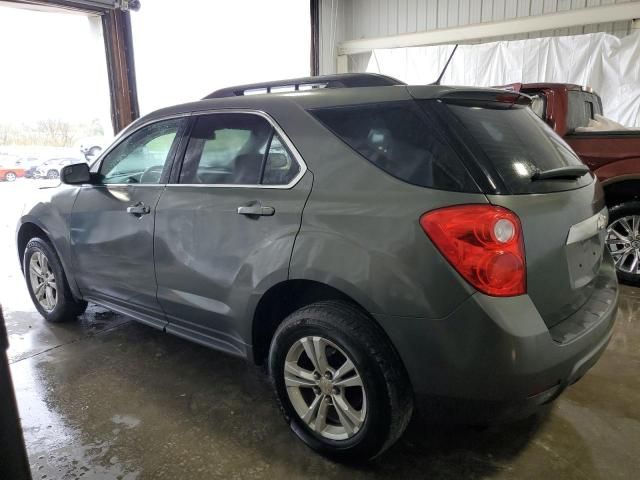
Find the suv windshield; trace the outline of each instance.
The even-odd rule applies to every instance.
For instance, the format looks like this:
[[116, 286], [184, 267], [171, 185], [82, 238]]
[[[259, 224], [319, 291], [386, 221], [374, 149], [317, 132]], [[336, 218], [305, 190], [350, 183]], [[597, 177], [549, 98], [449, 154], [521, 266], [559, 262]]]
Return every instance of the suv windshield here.
[[487, 170], [496, 172], [510, 194], [542, 193], [574, 189], [589, 184], [592, 180], [592, 174], [586, 174], [576, 179], [558, 178], [533, 181], [532, 176], [536, 173], [571, 166], [582, 166], [582, 162], [566, 143], [545, 124], [530, 108], [523, 106], [514, 106], [509, 108], [499, 105], [492, 109], [490, 105], [480, 106], [455, 105], [451, 104], [447, 107], [460, 122], [462, 128], [458, 129], [458, 134], [474, 154], [475, 159]]

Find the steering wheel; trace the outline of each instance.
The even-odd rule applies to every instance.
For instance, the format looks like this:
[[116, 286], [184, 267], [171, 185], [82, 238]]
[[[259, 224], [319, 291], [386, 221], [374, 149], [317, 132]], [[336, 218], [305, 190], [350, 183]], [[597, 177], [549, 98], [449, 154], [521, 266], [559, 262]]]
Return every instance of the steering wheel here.
[[163, 169], [163, 165], [155, 165], [157, 166], [152, 166], [148, 168], [144, 171], [140, 177], [139, 183], [144, 184], [154, 184], [159, 183], [162, 175]]

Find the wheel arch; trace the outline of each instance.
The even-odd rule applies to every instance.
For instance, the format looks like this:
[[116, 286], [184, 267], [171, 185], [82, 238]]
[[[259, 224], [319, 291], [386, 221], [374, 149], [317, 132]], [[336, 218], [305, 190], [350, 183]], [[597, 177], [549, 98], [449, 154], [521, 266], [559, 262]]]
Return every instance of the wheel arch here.
[[370, 317], [372, 321], [379, 325], [370, 313], [356, 300], [336, 287], [315, 280], [301, 279], [289, 279], [272, 286], [261, 297], [255, 309], [252, 321], [252, 345], [253, 361], [257, 364], [263, 364], [266, 359], [273, 336], [277, 328], [286, 317], [303, 306], [323, 300], [342, 300], [354, 305]]
[[47, 241], [52, 245], [53, 244], [49, 235], [42, 227], [32, 222], [25, 222], [19, 227], [16, 240], [17, 244], [17, 250], [21, 268], [23, 268], [22, 261], [27, 244], [33, 237], [40, 237]]
[[611, 207], [627, 201], [636, 201], [640, 200], [640, 175], [636, 176], [624, 176], [617, 180], [603, 183], [603, 187], [605, 194], [606, 206]]
[[82, 296], [73, 276], [69, 265], [57, 246], [52, 235], [40, 224], [30, 220], [26, 220], [20, 226], [16, 234], [16, 243], [19, 263], [21, 270], [24, 273], [23, 259], [27, 244], [32, 238], [37, 237], [41, 238], [49, 244], [56, 254], [62, 266], [63, 271], [70, 289], [74, 297], [80, 299]]

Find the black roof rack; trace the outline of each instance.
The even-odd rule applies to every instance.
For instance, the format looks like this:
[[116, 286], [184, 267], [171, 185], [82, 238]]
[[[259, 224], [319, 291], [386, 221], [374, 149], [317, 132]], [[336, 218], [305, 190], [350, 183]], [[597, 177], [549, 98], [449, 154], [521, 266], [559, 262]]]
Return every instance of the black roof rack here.
[[275, 88], [279, 91], [293, 91], [306, 90], [316, 88], [346, 88], [401, 85], [405, 85], [405, 83], [391, 77], [379, 74], [365, 73], [352, 73], [350, 74], [341, 74], [307, 77], [235, 86], [221, 89], [207, 95], [204, 99], [222, 98], [227, 97], [242, 96], [248, 93], [272, 93]]

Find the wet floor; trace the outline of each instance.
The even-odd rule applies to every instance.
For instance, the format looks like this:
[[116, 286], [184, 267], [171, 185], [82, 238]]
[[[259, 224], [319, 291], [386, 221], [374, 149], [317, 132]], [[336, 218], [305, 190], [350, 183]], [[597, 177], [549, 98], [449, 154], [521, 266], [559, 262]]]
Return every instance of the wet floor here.
[[13, 219], [4, 210], [0, 216], [0, 299], [4, 307], [10, 338], [11, 368], [34, 479], [106, 479], [165, 478], [169, 479], [322, 478], [396, 478], [637, 479], [640, 465], [640, 289], [624, 287], [614, 337], [601, 361], [579, 382], [567, 390], [551, 407], [532, 419], [487, 429], [449, 428], [413, 422], [404, 437], [390, 451], [368, 465], [355, 467], [336, 464], [314, 454], [293, 437], [281, 418], [265, 376], [259, 368], [155, 330], [93, 305], [77, 323], [45, 324], [31, 304], [13, 252]]

